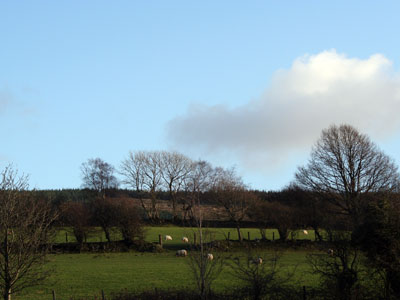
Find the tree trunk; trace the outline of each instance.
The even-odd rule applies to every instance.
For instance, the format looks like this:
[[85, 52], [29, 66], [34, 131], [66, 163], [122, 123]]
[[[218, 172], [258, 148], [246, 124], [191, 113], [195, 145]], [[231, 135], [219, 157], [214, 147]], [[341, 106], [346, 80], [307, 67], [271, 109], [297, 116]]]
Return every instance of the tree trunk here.
[[3, 299], [6, 300], [11, 300], [11, 288], [7, 288], [7, 286], [4, 291], [4, 295]]
[[264, 228], [259, 228], [260, 233], [263, 240], [266, 240], [266, 229]]
[[108, 228], [104, 226], [103, 225], [103, 230], [105, 234], [107, 240], [110, 244], [111, 240], [110, 233]]
[[318, 241], [323, 241], [323, 238], [320, 233], [318, 229], [319, 228], [314, 228], [315, 235]]
[[173, 220], [174, 224], [177, 224], [178, 220], [178, 218], [176, 208], [176, 199], [174, 199], [172, 200], [173, 212]]
[[238, 239], [241, 243], [243, 239], [242, 236], [240, 229], [240, 227], [241, 226], [237, 225]]
[[4, 238], [3, 245], [4, 267], [4, 273], [2, 277], [4, 278], [4, 283], [3, 281], [4, 286], [4, 290], [3, 299], [6, 300], [11, 300], [11, 282], [9, 264], [9, 259], [8, 234], [9, 230], [7, 229], [6, 228]]
[[288, 240], [287, 239], [288, 233], [288, 229], [286, 228], [278, 228], [279, 238], [279, 240], [284, 241]]
[[8, 288], [5, 288], [3, 298], [5, 300], [11, 300], [11, 288], [7, 289]]
[[152, 219], [150, 211], [148, 210], [143, 200], [143, 198], [141, 195], [140, 198], [141, 205], [147, 216], [150, 220]]
[[160, 220], [157, 207], [157, 199], [155, 191], [151, 191], [151, 205], [152, 205], [151, 209], [152, 221], [159, 224], [160, 222]]

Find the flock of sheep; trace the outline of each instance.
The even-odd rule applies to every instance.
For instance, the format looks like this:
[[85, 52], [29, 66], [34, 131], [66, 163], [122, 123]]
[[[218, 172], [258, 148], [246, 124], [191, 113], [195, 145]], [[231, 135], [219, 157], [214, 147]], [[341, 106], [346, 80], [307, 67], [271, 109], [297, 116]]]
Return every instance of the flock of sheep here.
[[[177, 250], [176, 255], [176, 256], [181, 257], [185, 257], [188, 255], [188, 251], [185, 249], [184, 249]], [[262, 264], [263, 260], [261, 257], [256, 258], [252, 259], [252, 263], [258, 265]], [[214, 257], [212, 253], [208, 253], [206, 257], [208, 257], [206, 258], [211, 261], [215, 258]], [[165, 235], [165, 241], [170, 241], [172, 240], [172, 236], [170, 235]], [[189, 243], [189, 240], [186, 236], [182, 237], [182, 242], [187, 243]], [[304, 235], [308, 235], [308, 231], [307, 230], [303, 230]], [[331, 255], [333, 255], [333, 250], [329, 249], [329, 252], [327, 252]]]
[[[181, 250], [177, 250], [176, 255], [178, 257], [185, 257], [188, 255], [188, 251], [185, 249], [179, 249]], [[263, 260], [261, 257], [256, 258], [252, 259], [252, 263], [258, 265], [262, 264]], [[207, 260], [212, 261], [214, 258], [213, 254], [208, 252], [206, 256]], [[165, 239], [166, 241], [170, 241], [172, 240], [172, 236], [168, 235], [165, 235]], [[186, 237], [182, 237], [182, 242], [187, 243], [189, 242], [189, 239]]]
[[[180, 249], [182, 250], [177, 250], [176, 255], [177, 256], [182, 257], [186, 257], [188, 255], [188, 251], [185, 249]], [[206, 256], [209, 261], [213, 260], [214, 258], [213, 254], [209, 253], [208, 252], [207, 256]], [[168, 241], [172, 240], [172, 236], [168, 235], [165, 235], [165, 240]], [[187, 243], [189, 243], [189, 239], [186, 237], [182, 237], [182, 242]]]

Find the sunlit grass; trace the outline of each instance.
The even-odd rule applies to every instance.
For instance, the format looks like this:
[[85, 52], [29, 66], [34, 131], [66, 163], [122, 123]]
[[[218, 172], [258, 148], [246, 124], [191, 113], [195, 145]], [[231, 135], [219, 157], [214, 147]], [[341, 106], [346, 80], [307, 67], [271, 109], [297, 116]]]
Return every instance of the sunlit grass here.
[[[192, 243], [196, 228], [169, 226], [161, 226], [159, 227], [146, 227], [146, 241], [151, 242], [158, 242], [160, 234], [162, 236], [165, 250], [163, 253], [140, 253], [136, 252], [118, 253], [91, 253], [50, 255], [48, 267], [54, 270], [52, 276], [44, 282], [43, 286], [31, 288], [13, 298], [19, 300], [45, 300], [52, 299], [52, 290], [56, 291], [57, 299], [76, 299], [88, 297], [100, 297], [102, 289], [107, 295], [126, 289], [130, 291], [141, 291], [156, 288], [160, 289], [177, 288], [194, 288], [195, 285], [187, 262], [189, 258], [176, 258], [174, 249], [181, 248], [189, 249], [189, 245], [183, 243], [181, 239], [186, 235]], [[291, 250], [283, 253], [280, 263], [283, 271], [297, 269], [292, 281], [300, 289], [302, 285], [311, 286], [316, 286], [316, 278], [309, 273], [310, 269], [306, 261], [307, 250]], [[214, 284], [214, 290], [221, 291], [237, 287], [239, 283], [232, 275], [229, 268], [225, 268]], [[225, 240], [230, 232], [230, 239], [236, 241], [238, 237], [236, 229], [228, 228], [210, 228], [206, 230], [213, 240]], [[65, 242], [67, 231], [69, 243], [75, 241], [70, 229], [61, 227], [56, 238], [56, 242]], [[94, 228], [88, 238], [88, 242], [105, 241], [105, 237], [100, 228]], [[242, 235], [247, 240], [249, 231], [251, 240], [261, 237], [259, 230], [254, 228], [243, 228]], [[225, 257], [241, 255], [247, 255], [242, 249], [220, 253]], [[296, 239], [310, 239], [315, 236], [312, 231], [306, 236], [302, 231], [298, 231]], [[271, 240], [274, 235], [277, 240], [279, 236], [277, 230], [269, 229], [266, 237]], [[253, 254], [266, 255], [273, 250], [255, 249]], [[120, 239], [118, 231], [114, 230], [111, 239], [116, 240]], [[172, 235], [173, 241], [164, 241], [164, 235]]]

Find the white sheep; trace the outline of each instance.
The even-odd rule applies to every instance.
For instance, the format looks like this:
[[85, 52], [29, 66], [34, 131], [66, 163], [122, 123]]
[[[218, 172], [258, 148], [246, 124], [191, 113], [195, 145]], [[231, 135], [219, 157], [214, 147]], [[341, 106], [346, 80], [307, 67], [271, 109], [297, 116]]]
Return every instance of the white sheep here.
[[306, 235], [308, 235], [308, 231], [307, 230], [303, 230], [303, 233]]
[[188, 253], [187, 254], [187, 250], [184, 249], [180, 249], [182, 250], [179, 250], [176, 252], [176, 256], [185, 257], [186, 257]]
[[165, 235], [165, 239], [166, 241], [171, 240], [172, 240], [172, 237], [169, 235]]
[[189, 241], [190, 240], [186, 237], [183, 237], [182, 240], [184, 243], [188, 243]]
[[211, 261], [214, 259], [213, 254], [209, 253], [207, 255], [207, 259]]
[[253, 265], [254, 264], [258, 265], [262, 264], [263, 260], [261, 257], [259, 257], [252, 260]]

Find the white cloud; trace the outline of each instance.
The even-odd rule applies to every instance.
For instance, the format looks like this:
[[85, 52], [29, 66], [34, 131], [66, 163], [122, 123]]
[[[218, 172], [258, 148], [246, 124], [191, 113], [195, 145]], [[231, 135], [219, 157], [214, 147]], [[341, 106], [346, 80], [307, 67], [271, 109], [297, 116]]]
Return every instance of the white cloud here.
[[376, 139], [385, 138], [393, 134], [399, 129], [400, 121], [398, 115], [400, 111], [400, 76], [394, 70], [390, 61], [382, 55], [376, 54], [367, 59], [349, 58], [332, 50], [313, 55], [306, 55], [295, 60], [290, 69], [276, 71], [269, 86], [260, 98], [245, 105], [233, 108], [221, 105], [213, 106], [206, 106], [199, 104], [192, 104], [185, 115], [174, 118], [167, 126], [167, 134], [173, 144], [206, 155], [210, 153], [224, 153], [236, 156], [242, 167], [265, 170], [269, 166], [276, 167], [288, 161], [290, 157], [300, 151], [308, 150], [318, 138], [322, 129], [332, 124], [349, 123]]

